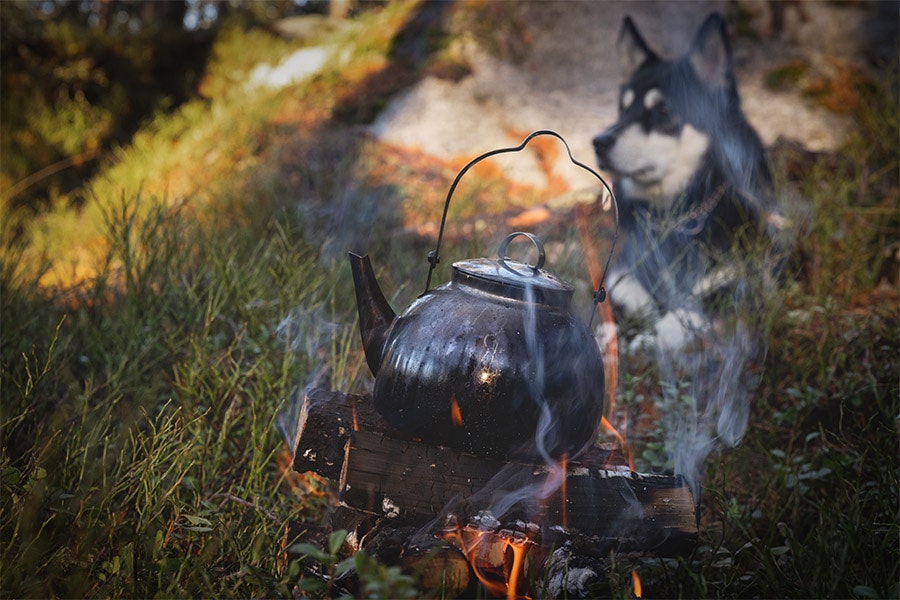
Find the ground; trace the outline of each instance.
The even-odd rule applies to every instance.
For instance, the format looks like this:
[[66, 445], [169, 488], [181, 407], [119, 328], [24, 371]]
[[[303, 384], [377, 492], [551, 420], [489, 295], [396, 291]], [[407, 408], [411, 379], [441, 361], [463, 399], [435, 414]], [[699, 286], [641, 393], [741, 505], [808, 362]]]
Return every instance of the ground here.
[[[454, 42], [454, 49], [471, 67], [471, 74], [458, 81], [427, 77], [394, 98], [369, 129], [377, 138], [444, 158], [475, 155], [483, 151], [517, 144], [527, 132], [538, 129], [552, 129], [566, 137], [576, 158], [593, 166], [591, 138], [615, 120], [618, 88], [621, 76], [615, 43], [624, 14], [631, 14], [649, 43], [666, 56], [684, 53], [703, 18], [715, 9], [735, 20], [739, 7], [746, 25], [732, 23], [734, 60], [746, 114], [768, 147], [780, 139], [798, 142], [810, 151], [833, 151], [839, 147], [848, 128], [847, 107], [823, 105], [812, 98], [810, 89], [832, 82], [862, 66], [862, 42], [867, 10], [860, 4], [837, 5], [810, 2], [786, 11], [784, 29], [778, 33], [771, 32], [769, 5], [764, 3], [684, 2], [528, 2], [494, 9], [496, 22], [508, 28], [507, 44], [481, 44], [477, 30]], [[505, 161], [507, 175], [524, 183], [540, 184], [546, 180], [534, 156], [518, 155]], [[571, 166], [561, 152], [552, 172], [575, 188], [591, 184], [590, 176]], [[788, 81], [771, 84], [783, 71]], [[738, 33], [739, 25], [750, 33]]]

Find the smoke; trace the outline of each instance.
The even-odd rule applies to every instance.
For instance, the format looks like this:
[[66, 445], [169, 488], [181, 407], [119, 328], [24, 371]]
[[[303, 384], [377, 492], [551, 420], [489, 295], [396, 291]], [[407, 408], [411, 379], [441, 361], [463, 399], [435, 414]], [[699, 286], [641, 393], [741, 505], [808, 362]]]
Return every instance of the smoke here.
[[544, 395], [546, 362], [543, 344], [539, 341], [535, 295], [532, 283], [526, 280], [524, 301], [525, 311], [523, 334], [525, 341], [530, 372], [534, 375], [528, 380], [529, 396], [538, 405], [539, 416], [534, 439], [535, 447], [544, 464], [547, 468], [545, 481], [522, 485], [518, 465], [507, 466], [485, 486], [484, 495], [491, 496], [486, 508], [494, 517], [502, 518], [517, 506], [535, 507], [540, 501], [549, 497], [560, 489], [565, 473], [560, 462], [551, 457], [547, 442], [553, 439], [552, 431], [555, 425], [552, 413]]
[[[296, 215], [303, 226], [303, 241], [315, 249], [319, 264], [324, 272], [336, 273], [334, 281], [341, 281], [340, 274], [350, 272], [346, 262], [348, 250], [364, 251], [377, 246], [385, 231], [397, 231], [396, 191], [388, 186], [370, 186], [359, 173], [359, 136], [351, 132], [337, 131], [320, 139], [314, 150], [309, 153], [296, 208]], [[351, 344], [360, 338], [356, 324], [336, 321], [333, 307], [343, 299], [329, 296], [320, 303], [292, 308], [276, 326], [276, 337], [292, 355], [292, 367], [298, 374], [297, 383], [285, 407], [276, 418], [277, 427], [287, 441], [293, 443], [301, 406], [307, 391], [319, 387], [348, 392], [357, 381], [359, 362], [348, 363], [348, 357], [357, 357], [350, 350]], [[335, 290], [346, 291], [342, 284]]]
[[[669, 311], [655, 323], [653, 334], [640, 337], [631, 347], [633, 353], [645, 351], [651, 346], [659, 381], [660, 396], [657, 403], [659, 422], [655, 424], [663, 436], [665, 450], [675, 475], [681, 475], [691, 487], [697, 503], [707, 457], [718, 448], [734, 448], [741, 442], [748, 425], [751, 399], [759, 383], [758, 371], [766, 353], [764, 309], [765, 277], [751, 275], [746, 268], [734, 268], [742, 262], [735, 258], [727, 272], [716, 271], [701, 280], [695, 288], [701, 290], [708, 302], [696, 301]], [[750, 254], [745, 261], [762, 260]]]
[[352, 375], [340, 357], [345, 354], [351, 336], [356, 335], [353, 326], [349, 324], [331, 322], [326, 318], [331, 302], [327, 299], [315, 307], [297, 307], [290, 311], [277, 325], [275, 331], [277, 339], [291, 355], [289, 362], [298, 374], [298, 383], [291, 392], [289, 400], [276, 418], [276, 425], [285, 440], [291, 445], [294, 441], [302, 403], [309, 390], [318, 387], [325, 387], [333, 389], [346, 389], [352, 381]]
[[[507, 463], [476, 495], [466, 500], [475, 508], [498, 519], [508, 518], [511, 513], [525, 509], [529, 517], [549, 498], [560, 491], [567, 474], [564, 461], [554, 458], [566, 433], [560, 427], [556, 413], [551, 406], [546, 394], [547, 370], [555, 368], [555, 357], [547, 357], [544, 343], [540, 337], [537, 311], [541, 309], [536, 299], [533, 285], [526, 280], [523, 302], [524, 313], [522, 334], [525, 342], [527, 371], [530, 375], [527, 381], [529, 399], [537, 405], [537, 420], [533, 441], [533, 448], [541, 464], [537, 468], [532, 464]], [[533, 477], [540, 472], [540, 477]]]
[[[698, 502], [705, 461], [713, 450], [738, 446], [748, 426], [751, 399], [758, 386], [758, 366], [766, 354], [765, 307], [787, 246], [782, 231], [785, 225], [760, 139], [742, 113], [734, 77], [730, 45], [718, 17], [709, 17], [698, 30], [693, 26], [677, 27], [675, 20], [659, 19], [654, 22], [672, 34], [694, 41], [679, 48], [664, 48], [673, 41], [656, 30], [646, 37], [663, 47], [663, 55], [680, 57], [640, 67], [625, 86], [636, 95], [648, 88], [665, 98], [666, 114], [676, 115], [683, 128], [674, 133], [659, 125], [651, 134], [621, 135], [620, 131], [639, 132], [634, 111], [624, 111], [597, 143], [598, 162], [619, 168], [618, 197], [626, 239], [617, 260], [621, 274], [611, 276], [610, 296], [632, 319], [643, 322], [620, 366], [635, 375], [656, 374], [652, 391], [656, 432], [668, 462], [651, 466], [671, 469], [691, 484]], [[659, 171], [680, 175], [677, 185], [643, 184], [630, 170], [634, 166], [615, 162], [618, 157], [653, 156]], [[706, 143], [701, 148], [690, 142], [698, 131]], [[686, 162], [684, 148], [700, 151]], [[678, 146], [673, 149], [658, 142], [663, 138]], [[634, 102], [631, 107], [651, 107]]]
[[523, 332], [526, 344], [526, 348], [534, 377], [529, 380], [530, 394], [539, 407], [540, 415], [535, 435], [535, 445], [545, 464], [552, 465], [556, 463], [550, 456], [547, 446], [547, 442], [551, 429], [554, 425], [551, 412], [544, 396], [545, 383], [544, 376], [546, 366], [543, 345], [538, 341], [537, 326], [537, 318], [534, 289], [530, 282], [526, 280], [525, 298], [526, 312]]

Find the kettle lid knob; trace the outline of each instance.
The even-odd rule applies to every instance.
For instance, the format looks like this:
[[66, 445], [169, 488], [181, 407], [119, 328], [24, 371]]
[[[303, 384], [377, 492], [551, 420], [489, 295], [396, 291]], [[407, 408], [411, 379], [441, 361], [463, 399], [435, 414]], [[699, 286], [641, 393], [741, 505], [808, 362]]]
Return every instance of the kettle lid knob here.
[[[542, 268], [546, 259], [545, 249], [540, 239], [533, 234], [525, 232], [514, 232], [506, 237], [501, 243], [498, 250], [498, 260], [483, 258], [454, 262], [453, 267], [453, 281], [501, 297], [523, 300], [527, 299], [545, 304], [567, 307], [570, 303], [575, 289], [568, 283]], [[538, 252], [536, 265], [530, 265], [510, 259], [506, 254], [509, 243], [519, 236], [525, 236], [533, 243]]]

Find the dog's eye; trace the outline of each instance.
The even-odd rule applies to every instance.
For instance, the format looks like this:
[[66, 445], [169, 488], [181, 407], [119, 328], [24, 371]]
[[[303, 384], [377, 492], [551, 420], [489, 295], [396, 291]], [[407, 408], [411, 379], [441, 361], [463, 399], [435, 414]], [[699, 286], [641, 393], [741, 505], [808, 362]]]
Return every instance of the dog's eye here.
[[675, 133], [678, 129], [680, 124], [676, 116], [666, 101], [660, 101], [652, 109], [652, 116], [653, 126], [657, 129], [671, 133]]
[[662, 120], [670, 118], [670, 109], [668, 105], [665, 101], [661, 101], [654, 105], [652, 110], [657, 120]]

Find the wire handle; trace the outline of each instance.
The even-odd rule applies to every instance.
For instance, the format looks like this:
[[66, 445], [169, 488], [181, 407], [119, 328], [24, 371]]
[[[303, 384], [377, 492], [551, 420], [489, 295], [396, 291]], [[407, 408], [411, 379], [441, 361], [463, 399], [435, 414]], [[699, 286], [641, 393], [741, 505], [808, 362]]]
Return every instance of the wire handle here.
[[[610, 195], [614, 212], [615, 226], [613, 240], [597, 289], [593, 294], [595, 306], [606, 298], [606, 292], [604, 284], [618, 236], [619, 226], [619, 219], [618, 204], [612, 189], [603, 177], [591, 168], [575, 159], [568, 144], [562, 136], [553, 130], [537, 130], [528, 135], [519, 146], [496, 149], [485, 153], [471, 160], [456, 176], [449, 189], [445, 202], [438, 236], [435, 249], [429, 252], [427, 259], [430, 264], [423, 295], [429, 291], [433, 272], [440, 260], [440, 250], [450, 203], [453, 194], [462, 177], [476, 164], [482, 160], [499, 154], [522, 151], [533, 138], [543, 135], [554, 137], [561, 141], [571, 162], [589, 173], [599, 180]], [[593, 316], [594, 310], [591, 317], [592, 322]]]

